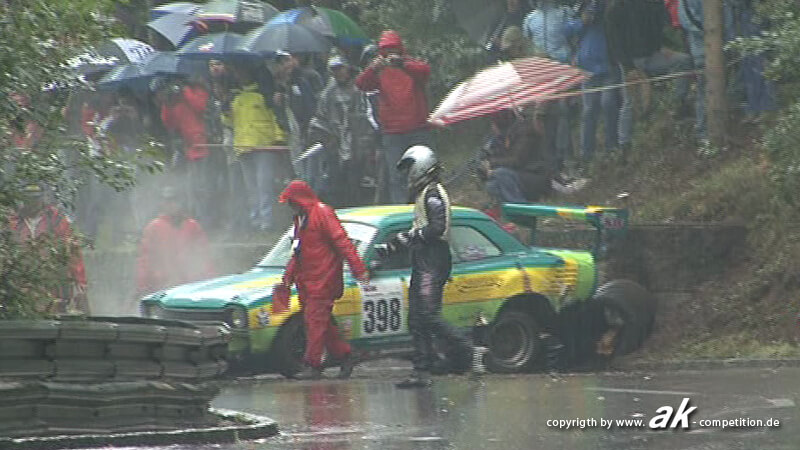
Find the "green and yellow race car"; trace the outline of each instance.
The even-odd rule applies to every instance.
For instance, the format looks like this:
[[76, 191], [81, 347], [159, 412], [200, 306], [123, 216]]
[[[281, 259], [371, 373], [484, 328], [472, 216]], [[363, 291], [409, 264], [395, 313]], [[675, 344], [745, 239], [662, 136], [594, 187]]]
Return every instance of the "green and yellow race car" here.
[[[596, 229], [595, 246], [589, 250], [552, 249], [525, 245], [486, 214], [470, 208], [453, 207], [450, 243], [453, 260], [452, 276], [445, 289], [443, 315], [452, 324], [469, 332], [490, 348], [485, 361], [490, 371], [507, 373], [529, 371], [543, 366], [546, 356], [544, 340], [555, 338], [565, 347], [562, 362], [570, 365], [629, 352], [638, 347], [651, 329], [656, 307], [647, 292], [633, 281], [616, 280], [599, 287], [595, 260], [608, 235], [621, 233], [627, 225], [627, 210], [598, 207], [560, 207], [531, 204], [504, 204], [503, 215], [515, 223], [535, 229], [538, 217], [557, 217], [584, 222]], [[305, 342], [302, 312], [295, 291], [288, 311], [274, 313], [271, 302], [272, 287], [279, 281], [290, 255], [292, 230], [288, 230], [258, 264], [247, 272], [180, 286], [146, 296], [141, 301], [141, 311], [145, 317], [206, 322], [226, 322], [233, 332], [229, 361], [252, 370], [274, 370], [290, 378], [299, 370]], [[373, 290], [364, 292], [345, 270], [345, 291], [333, 309], [338, 330], [358, 349], [374, 358], [409, 353], [411, 345], [407, 322], [410, 257], [401, 251], [381, 260], [375, 247], [412, 225], [413, 205], [386, 205], [337, 210], [343, 227], [370, 269]]]

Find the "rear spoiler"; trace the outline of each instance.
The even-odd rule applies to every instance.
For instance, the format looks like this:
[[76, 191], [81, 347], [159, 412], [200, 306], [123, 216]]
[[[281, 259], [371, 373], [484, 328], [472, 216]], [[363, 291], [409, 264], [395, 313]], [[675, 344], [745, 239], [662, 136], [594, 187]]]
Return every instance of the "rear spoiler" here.
[[531, 244], [535, 244], [535, 234], [538, 217], [555, 217], [567, 220], [583, 222], [588, 224], [596, 229], [596, 237], [593, 252], [596, 258], [602, 253], [608, 240], [623, 237], [627, 229], [629, 218], [629, 211], [624, 208], [620, 208], [596, 206], [558, 206], [535, 204], [510, 204], [502, 204], [502, 210], [504, 218], [516, 224], [530, 228], [533, 236]]

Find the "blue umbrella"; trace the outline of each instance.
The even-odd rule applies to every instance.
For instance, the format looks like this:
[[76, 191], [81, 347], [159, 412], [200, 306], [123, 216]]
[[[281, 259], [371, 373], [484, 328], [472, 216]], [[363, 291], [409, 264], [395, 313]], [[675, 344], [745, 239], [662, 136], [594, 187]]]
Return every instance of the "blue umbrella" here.
[[262, 26], [248, 33], [241, 41], [238, 50], [259, 54], [273, 54], [280, 50], [292, 53], [324, 53], [330, 49], [331, 43], [324, 35], [298, 24], [290, 23], [275, 23]]
[[238, 57], [256, 56], [252, 53], [238, 49], [239, 45], [242, 40], [242, 35], [231, 32], [223, 32], [219, 33], [214, 33], [197, 37], [187, 43], [176, 52], [176, 56], [199, 59], [228, 59]]
[[191, 25], [191, 22], [196, 19], [194, 15], [179, 13], [171, 13], [148, 22], [147, 26], [160, 34], [176, 47], [179, 47], [194, 35], [198, 34], [196, 28]]
[[177, 13], [189, 15], [193, 15], [201, 8], [200, 4], [188, 2], [172, 2], [155, 7], [150, 10], [150, 18], [153, 20], [170, 14]]
[[97, 84], [98, 88], [105, 89], [115, 89], [126, 86], [139, 90], [143, 90], [147, 89], [148, 83], [148, 77], [142, 73], [143, 68], [141, 64], [124, 64], [115, 67], [101, 78]]

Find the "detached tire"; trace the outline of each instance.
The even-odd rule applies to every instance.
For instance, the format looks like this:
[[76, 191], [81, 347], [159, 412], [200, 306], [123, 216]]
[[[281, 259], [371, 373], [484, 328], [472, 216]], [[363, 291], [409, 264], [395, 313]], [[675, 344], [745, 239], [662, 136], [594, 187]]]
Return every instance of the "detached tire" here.
[[620, 356], [630, 353], [640, 348], [644, 341], [649, 335], [653, 327], [657, 305], [651, 294], [639, 284], [629, 280], [613, 280], [600, 287], [595, 295], [595, 301], [600, 302], [608, 326], [608, 318], [622, 322], [621, 330], [617, 337], [614, 349], [614, 356]]
[[540, 358], [542, 346], [539, 337], [539, 326], [530, 314], [517, 310], [508, 310], [501, 312], [488, 331], [486, 339], [489, 350], [486, 356], [485, 364], [491, 372], [500, 373], [517, 373], [531, 370]]
[[282, 325], [276, 337], [271, 350], [272, 364], [275, 370], [285, 377], [292, 378], [303, 369], [303, 359], [306, 343], [306, 338], [303, 318], [302, 314], [297, 314]]

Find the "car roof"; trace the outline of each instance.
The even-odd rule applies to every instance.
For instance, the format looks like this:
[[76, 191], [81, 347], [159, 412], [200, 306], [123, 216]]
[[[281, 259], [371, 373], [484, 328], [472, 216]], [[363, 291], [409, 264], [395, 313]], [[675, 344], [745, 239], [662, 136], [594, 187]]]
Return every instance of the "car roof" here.
[[[337, 210], [337, 214], [340, 220], [344, 221], [365, 223], [380, 228], [390, 226], [399, 223], [407, 223], [413, 219], [414, 207], [413, 203], [403, 205], [380, 205], [341, 209]], [[477, 210], [470, 208], [458, 206], [451, 207], [452, 219], [488, 219], [488, 216]]]

